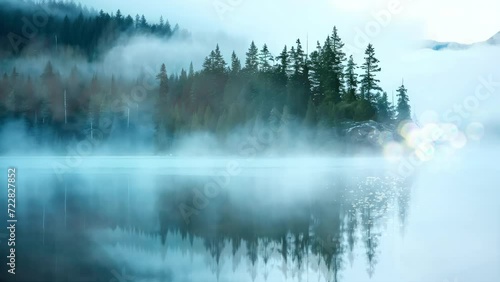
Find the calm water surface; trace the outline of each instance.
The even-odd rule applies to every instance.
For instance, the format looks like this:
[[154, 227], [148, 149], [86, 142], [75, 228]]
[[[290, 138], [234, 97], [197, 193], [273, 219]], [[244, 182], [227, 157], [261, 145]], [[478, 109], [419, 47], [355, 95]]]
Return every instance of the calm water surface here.
[[[243, 164], [221, 159], [196, 162], [174, 160], [160, 161], [148, 168], [144, 159], [96, 159], [92, 165], [82, 164], [74, 170], [58, 175], [52, 168], [54, 160], [4, 159], [3, 164], [9, 163], [17, 167], [16, 214], [16, 276], [7, 275], [7, 247], [4, 236], [0, 248], [2, 255], [2, 281], [145, 281], [454, 281], [500, 281], [500, 193], [498, 189], [500, 171], [480, 158], [467, 157], [468, 162], [435, 163], [422, 167], [411, 176], [395, 177], [381, 166], [368, 162], [304, 162], [299, 166], [290, 165], [289, 161], [270, 160]], [[0, 213], [0, 224], [7, 226], [7, 211]], [[7, 202], [7, 191], [0, 195], [1, 202]], [[1, 181], [7, 181], [5, 172]]]

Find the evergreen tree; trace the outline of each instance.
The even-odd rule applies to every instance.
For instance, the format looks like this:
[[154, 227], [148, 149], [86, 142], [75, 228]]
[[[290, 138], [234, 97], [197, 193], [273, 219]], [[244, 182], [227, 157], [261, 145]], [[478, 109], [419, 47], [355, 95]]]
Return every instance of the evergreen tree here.
[[380, 122], [386, 123], [391, 122], [392, 118], [393, 120], [393, 115], [391, 106], [388, 100], [388, 97], [386, 92], [384, 92], [377, 100], [377, 120]]
[[136, 14], [135, 19], [135, 27], [136, 29], [140, 29], [141, 25], [141, 19], [139, 15], [140, 14]]
[[123, 21], [123, 16], [120, 10], [121, 9], [118, 9], [115, 16], [115, 19], [119, 26], [121, 26]]
[[356, 94], [358, 83], [358, 76], [356, 72], [357, 67], [353, 59], [353, 58], [352, 54], [349, 58], [347, 65], [345, 77], [346, 77], [346, 95], [344, 100], [348, 102], [352, 102], [356, 100]]
[[269, 50], [266, 44], [265, 43], [259, 54], [259, 61], [260, 69], [265, 72], [266, 72], [270, 71], [272, 66], [274, 62], [274, 59]]
[[407, 94], [407, 90], [404, 85], [404, 83], [402, 83], [402, 85], [398, 88], [397, 93], [397, 98], [398, 98], [396, 110], [397, 110], [397, 119], [398, 121], [407, 120], [411, 119], [411, 108], [409, 104], [409, 98]]
[[[335, 27], [322, 46], [319, 41], [311, 55], [305, 54], [299, 39], [289, 50], [285, 45], [279, 56], [273, 58], [266, 43], [259, 51], [253, 41], [246, 55], [245, 68], [233, 50], [229, 69], [222, 55], [218, 44], [206, 58], [202, 69], [196, 71], [190, 62], [189, 69], [167, 75], [166, 67], [163, 63], [156, 77], [159, 81], [158, 98], [149, 100], [127, 116], [127, 127], [132, 136], [133, 123], [140, 121], [148, 111], [152, 112], [156, 130], [155, 141], [159, 149], [168, 149], [173, 139], [190, 132], [200, 130], [214, 132], [223, 140], [231, 131], [242, 126], [249, 130], [255, 130], [272, 120], [272, 116], [295, 120], [282, 128], [279, 139], [286, 142], [293, 141], [292, 132], [302, 125], [313, 131], [317, 128], [328, 130], [344, 121], [363, 121], [374, 119], [383, 123], [392, 123], [396, 120], [409, 119], [411, 115], [407, 90], [403, 84], [398, 90], [397, 115], [395, 109], [379, 86], [376, 74], [381, 70], [372, 45], [367, 48], [360, 82], [358, 78], [357, 67], [352, 55], [346, 61], [342, 42]], [[21, 119], [48, 132], [73, 131], [76, 139], [80, 138], [82, 131], [89, 128], [91, 122], [96, 129], [103, 114], [114, 116], [116, 108], [127, 113], [127, 104], [116, 104], [122, 91], [138, 86], [144, 74], [132, 81], [110, 74], [104, 77], [94, 75], [90, 80], [79, 74], [76, 65], [67, 76], [60, 76], [51, 63], [47, 62], [42, 74], [33, 78], [20, 75], [15, 68], [0, 81], [0, 120]], [[106, 34], [85, 37], [91, 41], [99, 42], [101, 35], [110, 38], [119, 35], [116, 28], [120, 18], [127, 33], [146, 32], [167, 33], [167, 23], [160, 17], [160, 24], [147, 24], [145, 18], [137, 17], [138, 30], [131, 29], [134, 22], [130, 16], [131, 25], [118, 11], [111, 16], [101, 11], [94, 20], [89, 15], [76, 17], [67, 15], [70, 28], [81, 30], [82, 37], [104, 30]], [[61, 17], [53, 29], [55, 34], [62, 34], [64, 17]], [[89, 33], [85, 24], [92, 23], [94, 31]], [[119, 122], [123, 116], [121, 111], [115, 120]], [[283, 109], [283, 114], [279, 113], [277, 109]], [[66, 127], [66, 110], [68, 121]]]
[[218, 43], [214, 52], [213, 63], [213, 68], [215, 72], [215, 73], [220, 74], [225, 73], [226, 69], [226, 63], [220, 51]]
[[209, 56], [205, 57], [204, 64], [203, 62], [202, 68], [203, 66], [203, 71], [209, 73], [214, 71], [214, 62], [215, 52], [212, 50]]
[[310, 64], [311, 68], [310, 73], [310, 78], [312, 98], [313, 102], [318, 105], [321, 99], [323, 92], [322, 77], [321, 75], [322, 71], [321, 50], [321, 46], [318, 40], [317, 47], [315, 51], [311, 52], [310, 57]]
[[297, 39], [296, 44], [296, 49], [292, 48], [290, 52], [290, 57], [292, 62], [293, 70], [293, 75], [298, 77], [304, 73], [305, 57], [305, 55], [301, 44], [300, 39]]
[[142, 15], [140, 19], [140, 30], [141, 28], [144, 32], [147, 28], [148, 29], [149, 26], [146, 19], [144, 15]]
[[241, 63], [235, 52], [233, 50], [231, 57], [231, 74], [233, 75], [237, 75], [241, 70]]
[[279, 56], [276, 57], [276, 58], [278, 62], [278, 72], [283, 75], [285, 76], [287, 75], [290, 63], [290, 57], [286, 46], [285, 45], [282, 51]]
[[127, 30], [131, 28], [134, 27], [134, 19], [131, 17], [133, 16], [127, 15], [127, 17], [125, 17], [124, 24], [124, 28], [122, 29]]
[[158, 27], [160, 32], [158, 32], [162, 35], [166, 34], [165, 33], [165, 25], [164, 21], [163, 16], [160, 16], [159, 24]]
[[336, 26], [333, 29], [331, 40], [331, 45], [333, 58], [332, 63], [333, 63], [332, 68], [333, 81], [332, 88], [333, 86], [332, 92], [333, 90], [334, 103], [340, 102], [341, 98], [344, 93], [344, 64], [346, 60], [346, 56], [342, 49], [345, 46], [338, 34]]
[[168, 77], [165, 64], [162, 64], [161, 67], [160, 72], [157, 74], [156, 79], [160, 80], [159, 96], [161, 100], [165, 101], [165, 100], [167, 97], [169, 89], [168, 81]]
[[259, 63], [258, 54], [258, 49], [255, 44], [254, 41], [252, 41], [249, 49], [247, 53], [246, 52], [245, 70], [251, 73], [256, 73], [258, 70]]
[[191, 61], [189, 68], [188, 77], [189, 79], [193, 79], [194, 77], [194, 69], [193, 64]]
[[321, 95], [318, 100], [333, 104], [338, 103], [341, 99], [340, 92], [335, 90], [339, 87], [336, 85], [337, 77], [334, 69], [335, 63], [335, 55], [333, 51], [333, 44], [330, 36], [327, 37], [321, 51], [321, 63], [320, 80], [323, 86], [322, 88]]
[[381, 70], [378, 64], [379, 60], [375, 56], [375, 51], [373, 45], [369, 44], [365, 51], [364, 64], [360, 67], [365, 71], [361, 76], [361, 91], [362, 97], [374, 105], [376, 102], [376, 91], [382, 91], [381, 87], [377, 84], [381, 81], [376, 78], [377, 72], [378, 74]]
[[296, 42], [297, 44], [297, 48], [291, 48], [290, 55], [292, 59], [293, 73], [287, 85], [287, 104], [291, 114], [300, 118], [304, 117], [307, 110], [307, 103], [310, 98], [310, 92], [311, 88], [309, 80], [309, 66], [305, 59], [305, 55], [302, 48], [299, 38]]

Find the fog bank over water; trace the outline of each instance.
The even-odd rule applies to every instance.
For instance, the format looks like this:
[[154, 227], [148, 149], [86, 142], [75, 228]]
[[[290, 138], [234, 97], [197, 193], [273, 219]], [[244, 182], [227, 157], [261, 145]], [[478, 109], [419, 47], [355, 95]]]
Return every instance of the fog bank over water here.
[[[273, 281], [370, 282], [432, 281], [441, 282], [500, 282], [500, 113], [500, 44], [476, 44], [464, 49], [443, 48], [438, 51], [423, 47], [423, 39], [472, 42], [499, 31], [498, 0], [479, 0], [473, 3], [428, 0], [391, 2], [384, 0], [253, 1], [225, 0], [152, 0], [108, 1], [84, 0], [82, 4], [104, 10], [84, 19], [77, 4], [50, 1], [57, 19], [30, 41], [20, 53], [12, 53], [8, 41], [0, 39], [0, 180], [5, 188], [0, 197], [9, 212], [0, 212], [0, 221], [15, 225], [16, 281], [261, 282]], [[14, 263], [4, 238], [12, 237], [12, 229], [0, 231], [0, 264]], [[0, 29], [6, 35], [22, 20], [2, 5], [0, 11], [7, 19]], [[360, 33], [378, 23], [381, 27], [370, 35]], [[2, 270], [0, 281], [12, 281], [12, 275]], [[10, 2], [14, 5], [37, 7], [33, 2]], [[71, 19], [62, 19], [64, 9], [72, 10]], [[390, 14], [399, 2], [401, 11]]]
[[[426, 123], [453, 123], [465, 132], [469, 123], [482, 123], [487, 138], [493, 138], [499, 134], [499, 120], [495, 107], [500, 101], [500, 74], [496, 62], [500, 60], [499, 46], [479, 46], [465, 50], [453, 50], [435, 51], [427, 49], [410, 50], [396, 58], [383, 60], [381, 77], [384, 89], [395, 89], [402, 79], [409, 89], [412, 109], [417, 122], [422, 125]], [[163, 55], [169, 69], [178, 71], [180, 67], [188, 68], [190, 59], [198, 57], [201, 61], [204, 45], [181, 41], [177, 43], [139, 37], [132, 40], [128, 45], [116, 47], [105, 56], [104, 61], [90, 64], [77, 60], [53, 60], [54, 67], [63, 76], [68, 76], [71, 68], [76, 65], [79, 70], [90, 77], [96, 73], [118, 77], [131, 77], [143, 72], [145, 85], [154, 85], [158, 82], [153, 79]], [[25, 127], [19, 124], [4, 127], [0, 142], [18, 154], [32, 146], [32, 139], [24, 133]], [[217, 146], [217, 139], [209, 133], [181, 139], [186, 144], [178, 144], [178, 152], [172, 153], [180, 155], [187, 147], [209, 155]], [[152, 146], [153, 123], [146, 116], [141, 125], [144, 129], [142, 134], [136, 134], [136, 138], [142, 143], [135, 151], [150, 154], [154, 153]], [[33, 59], [22, 59], [14, 63], [18, 71], [27, 71], [35, 76], [39, 74], [47, 57]], [[92, 150], [92, 155], [107, 155], [116, 153], [115, 139], [106, 141]], [[175, 50], [184, 53], [173, 56], [168, 52], [162, 55], [156, 55], [160, 49]], [[234, 140], [245, 140], [246, 135], [235, 132]], [[304, 151], [314, 151], [314, 148], [307, 148], [307, 141], [303, 140]], [[150, 88], [148, 95], [153, 98], [156, 88]], [[12, 140], [17, 140], [14, 146], [7, 146]], [[246, 141], [238, 141], [235, 146], [240, 145]], [[389, 90], [389, 97], [392, 98], [393, 92]], [[35, 153], [43, 153], [43, 148]], [[222, 151], [225, 145], [219, 144]]]
[[[206, 281], [256, 281], [283, 280], [302, 281], [306, 278], [329, 282], [333, 276], [339, 281], [453, 281], [460, 277], [467, 280], [496, 281], [500, 276], [497, 266], [499, 262], [500, 231], [498, 197], [498, 149], [471, 144], [446, 160], [436, 159], [423, 165], [411, 176], [393, 178], [374, 160], [257, 159], [247, 163], [240, 160], [222, 159], [177, 160], [144, 158], [96, 158], [93, 164], [88, 158], [80, 167], [60, 178], [47, 168], [40, 168], [42, 160], [2, 159], [2, 163], [17, 166], [19, 176], [19, 219], [18, 255], [28, 262], [34, 261], [39, 253], [51, 252], [44, 266], [50, 273], [33, 268], [29, 271], [20, 264], [18, 271], [25, 279], [37, 273], [48, 279], [63, 277], [109, 280], [123, 269], [137, 281], [161, 280], [167, 277], [171, 281], [198, 281], [200, 274]], [[234, 174], [227, 179], [222, 173], [232, 161]], [[223, 189], [215, 189], [210, 183], [219, 183]], [[0, 200], [6, 200], [2, 193]]]

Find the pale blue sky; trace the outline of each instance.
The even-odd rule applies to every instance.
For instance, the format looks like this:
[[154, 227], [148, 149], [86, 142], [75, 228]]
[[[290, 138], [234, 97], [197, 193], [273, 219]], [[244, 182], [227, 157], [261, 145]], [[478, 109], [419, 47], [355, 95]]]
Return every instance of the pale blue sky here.
[[467, 43], [485, 40], [500, 30], [500, 18], [497, 13], [500, 9], [500, 2], [495, 0], [458, 1], [450, 0], [318, 0], [313, 1], [299, 0], [179, 0], [130, 0], [126, 1], [110, 0], [106, 1], [96, 0], [82, 0], [81, 3], [110, 12], [119, 8], [126, 14], [144, 14], [149, 18], [156, 19], [162, 15], [193, 31], [213, 30], [248, 36], [258, 40], [291, 40], [296, 37], [310, 35], [313, 41], [318, 37], [324, 40], [324, 35], [328, 33], [333, 25], [337, 25], [346, 33], [355, 33], [357, 28], [364, 30], [369, 23], [385, 11], [389, 11], [391, 6], [400, 8], [392, 10], [391, 19], [387, 21], [387, 27], [382, 27], [381, 33], [402, 29], [409, 25], [413, 27], [412, 32], [427, 38], [444, 41], [454, 41]]

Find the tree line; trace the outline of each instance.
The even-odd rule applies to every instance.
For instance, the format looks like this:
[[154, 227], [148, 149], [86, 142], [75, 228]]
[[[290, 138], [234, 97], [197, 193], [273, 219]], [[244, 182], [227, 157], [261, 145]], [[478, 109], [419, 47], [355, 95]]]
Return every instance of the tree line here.
[[283, 119], [290, 121], [293, 126], [305, 129], [319, 130], [340, 127], [347, 122], [373, 120], [392, 127], [401, 121], [411, 119], [411, 111], [407, 90], [403, 83], [397, 89], [397, 100], [394, 104], [389, 100], [387, 92], [380, 87], [380, 81], [377, 76], [381, 70], [373, 45], [369, 44], [366, 48], [362, 64], [358, 67], [351, 54], [348, 58], [343, 49], [344, 45], [335, 26], [323, 44], [317, 43], [316, 50], [307, 55], [299, 38], [294, 46], [285, 46], [278, 56], [273, 56], [265, 43], [260, 49], [252, 41], [243, 63], [233, 50], [229, 63], [224, 59], [218, 46], [206, 57], [201, 70], [194, 72], [191, 64], [189, 71], [182, 70], [180, 74], [168, 75], [164, 63], [157, 77], [160, 83], [158, 100], [155, 110], [155, 123], [159, 137], [169, 135], [170, 139], [161, 139], [163, 143], [160, 147], [169, 147], [169, 142], [177, 135], [200, 130], [210, 131], [222, 136], [235, 129], [248, 124], [264, 124], [269, 122], [273, 115], [277, 114]]
[[45, 1], [37, 3], [29, 1], [21, 1], [22, 4], [12, 2], [0, 7], [0, 17], [2, 21], [0, 25], [0, 57], [8, 57], [35, 53], [41, 50], [56, 52], [69, 48], [84, 55], [90, 60], [95, 60], [106, 50], [114, 45], [120, 37], [142, 34], [147, 34], [164, 38], [169, 38], [178, 33], [187, 36], [187, 32], [180, 29], [178, 23], [172, 26], [168, 21], [161, 17], [158, 23], [150, 23], [144, 15], [124, 15], [119, 9], [114, 13], [106, 13], [102, 10], [97, 12], [73, 3], [60, 1]]
[[49, 61], [41, 75], [22, 75], [15, 68], [9, 73], [4, 73], [0, 83], [0, 120], [4, 123], [10, 120], [21, 120], [40, 143], [61, 144], [90, 137], [105, 116], [110, 122], [115, 134], [124, 136], [118, 140], [123, 143], [130, 138], [139, 138], [138, 127], [153, 123], [155, 132], [151, 142], [158, 151], [170, 151], [183, 136], [198, 132], [211, 132], [224, 144], [231, 135], [240, 130], [253, 134], [259, 128], [267, 126], [276, 119], [288, 121], [279, 128], [280, 139], [293, 141], [295, 132], [308, 132], [309, 139], [312, 143], [320, 132], [337, 132], [348, 123], [373, 120], [393, 128], [399, 121], [411, 119], [411, 111], [406, 87], [402, 83], [397, 90], [397, 101], [393, 105], [380, 85], [380, 81], [377, 77], [381, 70], [373, 45], [367, 45], [361, 66], [356, 65], [352, 56], [347, 57], [343, 50], [343, 44], [335, 27], [323, 44], [318, 43], [314, 52], [306, 54], [299, 39], [292, 47], [285, 46], [277, 56], [272, 55], [266, 44], [259, 48], [252, 42], [242, 62], [233, 51], [229, 63], [224, 58], [218, 45], [205, 59], [201, 69], [195, 71], [192, 62], [187, 70], [183, 69], [177, 74], [167, 74], [166, 65], [162, 65], [156, 77], [158, 84], [140, 105], [127, 102], [117, 108], [116, 102], [127, 100], [124, 96], [130, 95], [130, 90], [139, 84], [145, 73], [139, 73], [136, 81], [96, 73], [90, 78], [85, 77], [76, 65], [69, 73], [59, 73]]

